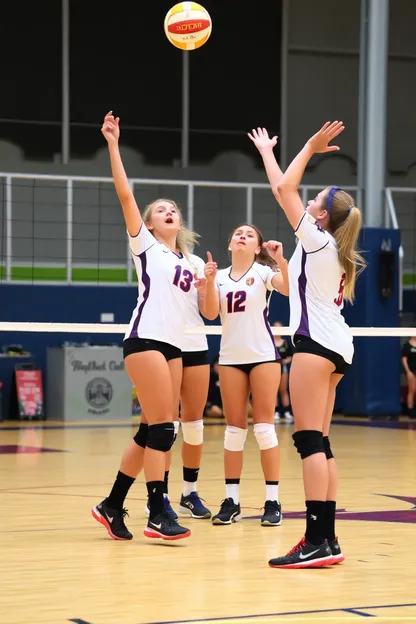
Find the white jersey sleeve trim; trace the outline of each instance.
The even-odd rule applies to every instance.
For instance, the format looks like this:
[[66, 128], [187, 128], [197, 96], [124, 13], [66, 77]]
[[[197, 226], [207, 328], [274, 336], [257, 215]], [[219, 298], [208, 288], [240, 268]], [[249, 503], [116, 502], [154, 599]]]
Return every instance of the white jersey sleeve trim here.
[[155, 238], [144, 224], [143, 221], [138, 232], [135, 236], [131, 236], [127, 231], [128, 235], [130, 249], [134, 256], [138, 256], [145, 252], [158, 242]]
[[264, 284], [269, 291], [273, 291], [277, 289], [275, 289], [272, 283], [273, 277], [277, 274], [270, 266], [266, 265], [257, 264], [256, 269], [260, 276]]
[[305, 211], [300, 220], [295, 230], [295, 234], [301, 243], [306, 253], [313, 253], [325, 248], [329, 241], [329, 234], [324, 229], [320, 227], [319, 222]]
[[328, 240], [323, 246], [318, 249], [317, 249], [313, 251], [308, 251], [310, 252], [305, 251], [306, 254], [308, 255], [316, 253], [320, 251], [326, 247], [327, 247], [330, 241]]

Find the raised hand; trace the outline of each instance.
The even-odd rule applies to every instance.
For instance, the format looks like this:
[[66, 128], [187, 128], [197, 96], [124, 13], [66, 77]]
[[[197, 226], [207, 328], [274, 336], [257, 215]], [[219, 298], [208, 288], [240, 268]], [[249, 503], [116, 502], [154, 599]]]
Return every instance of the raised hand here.
[[109, 144], [115, 144], [118, 142], [120, 134], [119, 123], [119, 118], [114, 118], [111, 110], [105, 117], [101, 131], [104, 136]]
[[268, 133], [266, 129], [258, 127], [257, 130], [253, 129], [251, 134], [249, 133], [247, 135], [261, 153], [262, 150], [273, 149], [277, 142], [278, 138], [277, 136], [270, 138]]
[[326, 122], [322, 128], [317, 133], [311, 137], [307, 143], [312, 149], [314, 153], [326, 153], [340, 150], [340, 146], [329, 145], [330, 141], [331, 141], [344, 131], [344, 127], [343, 122], [335, 121], [333, 122]]
[[265, 242], [264, 241], [263, 246], [267, 251], [272, 258], [277, 262], [278, 260], [283, 259], [283, 245], [281, 242], [273, 240], [269, 241]]
[[207, 262], [204, 267], [204, 274], [207, 281], [212, 283], [215, 279], [217, 272], [218, 267], [217, 263], [213, 261], [211, 252], [207, 251]]

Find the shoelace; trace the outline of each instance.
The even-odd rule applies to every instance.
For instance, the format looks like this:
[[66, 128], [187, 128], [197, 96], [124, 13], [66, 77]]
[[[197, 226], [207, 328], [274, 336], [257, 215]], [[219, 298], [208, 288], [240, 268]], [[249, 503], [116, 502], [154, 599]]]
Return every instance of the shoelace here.
[[196, 494], [195, 492], [196, 496], [192, 496], [193, 492], [191, 495], [188, 495], [192, 497], [191, 498], [195, 499], [196, 497], [200, 502], [204, 501], [202, 502], [207, 502], [206, 499], [201, 498], [197, 493]]
[[227, 498], [221, 502], [221, 506], [220, 511], [226, 511], [235, 503], [231, 503], [229, 499]]
[[279, 507], [278, 508], [278, 503], [275, 501], [266, 501], [266, 504], [260, 509], [264, 509], [265, 512], [270, 511], [274, 511], [272, 512], [278, 511]]
[[299, 543], [292, 548], [287, 554], [287, 555], [291, 555], [298, 551], [302, 549], [305, 544], [306, 539], [305, 538], [303, 536]]

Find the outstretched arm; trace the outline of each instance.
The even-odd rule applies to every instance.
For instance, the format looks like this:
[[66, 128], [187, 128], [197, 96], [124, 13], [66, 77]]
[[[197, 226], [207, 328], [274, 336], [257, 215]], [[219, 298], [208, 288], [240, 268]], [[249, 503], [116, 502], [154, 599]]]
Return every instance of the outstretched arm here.
[[122, 161], [119, 149], [119, 138], [120, 134], [119, 123], [119, 118], [114, 118], [111, 110], [105, 117], [103, 125], [101, 130], [108, 143], [112, 174], [116, 191], [121, 204], [126, 225], [128, 231], [131, 237], [135, 237], [138, 233], [142, 224], [142, 219], [125, 171]]
[[265, 128], [252, 129], [252, 133], [247, 134], [257, 148], [262, 158], [268, 179], [274, 195], [276, 196], [277, 187], [283, 175], [283, 174], [277, 162], [273, 151], [278, 139], [277, 135], [270, 139], [268, 132]]
[[342, 122], [336, 121], [332, 123], [328, 122], [312, 137], [308, 141], [286, 170], [277, 186], [277, 192], [276, 196], [290, 223], [295, 230], [298, 225], [300, 220], [305, 210], [299, 194], [298, 189], [306, 167], [312, 156], [316, 153], [325, 153], [339, 150], [339, 146], [330, 146], [329, 143], [343, 131], [344, 127]]

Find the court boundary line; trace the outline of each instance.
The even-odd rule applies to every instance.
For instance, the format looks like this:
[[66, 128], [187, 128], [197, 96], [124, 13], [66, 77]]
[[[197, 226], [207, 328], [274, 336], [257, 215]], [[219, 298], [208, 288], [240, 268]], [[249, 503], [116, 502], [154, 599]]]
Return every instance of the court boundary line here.
[[404, 603], [400, 604], [395, 604], [379, 605], [352, 607], [325, 609], [280, 612], [272, 613], [258, 614], [240, 615], [236, 616], [192, 619], [181, 620], [157, 621], [151, 621], [143, 624], [185, 624], [202, 623], [209, 624], [212, 622], [240, 621], [245, 619], [268, 618], [281, 616], [300, 615], [310, 615], [322, 613], [338, 613], [342, 612], [351, 613], [355, 612], [355, 614], [365, 617], [377, 617], [375, 615], [363, 613], [364, 610], [385, 609], [407, 607], [416, 607], [416, 603]]
[[344, 609], [341, 611], [348, 613], [350, 613], [354, 615], [358, 615], [364, 617], [376, 617], [375, 615], [366, 613], [366, 612], [358, 610], [359, 609], [350, 608], [348, 609]]

